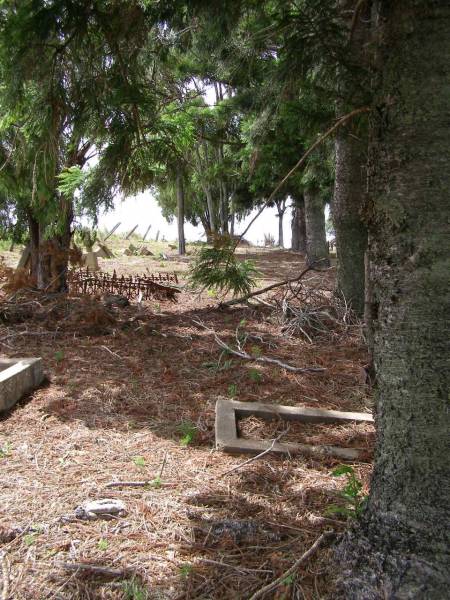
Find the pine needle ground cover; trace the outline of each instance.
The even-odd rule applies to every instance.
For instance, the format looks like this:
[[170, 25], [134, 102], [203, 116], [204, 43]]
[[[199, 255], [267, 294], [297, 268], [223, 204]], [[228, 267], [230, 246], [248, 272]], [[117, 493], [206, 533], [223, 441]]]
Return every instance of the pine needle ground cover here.
[[[346, 481], [331, 474], [338, 465], [333, 459], [279, 458], [268, 455], [224, 476], [247, 457], [229, 456], [214, 450], [214, 408], [218, 397], [345, 410], [370, 410], [370, 391], [360, 375], [367, 360], [358, 328], [310, 343], [306, 338], [283, 336], [280, 323], [266, 306], [217, 310], [217, 300], [206, 293], [198, 296], [183, 291], [177, 304], [149, 302], [106, 311], [96, 299], [26, 297], [15, 299], [22, 307], [22, 316], [0, 322], [1, 351], [8, 356], [42, 356], [49, 382], [0, 420], [0, 548], [7, 557], [9, 596], [19, 599], [230, 599], [247, 598], [287, 570], [321, 533], [331, 528], [340, 531], [347, 525], [343, 516], [327, 514], [327, 507], [337, 504]], [[267, 597], [320, 599], [332, 592], [332, 549], [326, 546]], [[337, 427], [310, 427], [301, 431], [291, 428], [289, 439], [303, 436], [318, 443], [364, 446], [368, 461], [352, 465], [367, 494], [374, 431]], [[319, 365], [328, 369], [323, 373], [292, 374], [273, 365], [255, 364], [222, 354], [210, 333], [192, 323], [197, 318], [229, 344], [234, 344], [237, 326], [246, 327], [250, 352], [270, 355], [297, 366]], [[248, 250], [248, 254], [257, 264], [263, 286], [305, 267], [301, 259], [290, 252]], [[75, 509], [88, 500], [117, 499], [126, 504], [126, 515], [108, 519], [76, 519]], [[240, 425], [243, 437], [277, 437], [280, 425], [250, 420]], [[333, 270], [311, 275], [310, 285], [333, 290]], [[102, 261], [102, 268], [130, 270], [129, 257]], [[112, 482], [147, 482], [143, 487], [108, 487]], [[67, 564], [92, 565], [93, 570], [69, 570]], [[4, 293], [1, 311], [11, 310]], [[109, 575], [95, 571], [95, 567], [110, 569]]]

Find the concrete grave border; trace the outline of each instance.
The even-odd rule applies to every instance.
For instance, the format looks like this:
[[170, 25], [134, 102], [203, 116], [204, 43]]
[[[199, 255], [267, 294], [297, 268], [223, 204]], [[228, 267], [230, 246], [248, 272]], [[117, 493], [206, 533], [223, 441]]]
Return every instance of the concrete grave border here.
[[9, 410], [22, 397], [36, 388], [42, 383], [44, 377], [41, 358], [8, 358], [0, 357], [0, 413]]
[[[266, 420], [279, 418], [289, 421], [298, 421], [308, 423], [337, 423], [360, 422], [373, 422], [372, 414], [357, 412], [345, 412], [304, 407], [295, 407], [243, 402], [219, 399], [216, 404], [216, 421], [215, 428], [217, 448], [228, 453], [239, 453], [258, 454], [272, 446], [272, 441], [243, 439], [238, 437], [237, 420], [250, 416], [256, 416]], [[324, 445], [318, 446], [288, 442], [274, 442], [271, 452], [279, 454], [304, 454], [317, 457], [330, 456], [349, 461], [360, 460], [365, 452], [357, 449]]]

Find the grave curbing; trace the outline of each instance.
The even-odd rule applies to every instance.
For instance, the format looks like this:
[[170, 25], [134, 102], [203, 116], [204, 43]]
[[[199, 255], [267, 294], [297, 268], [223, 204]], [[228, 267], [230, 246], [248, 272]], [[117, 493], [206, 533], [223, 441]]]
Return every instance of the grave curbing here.
[[42, 358], [14, 358], [12, 359], [0, 357], [0, 413], [8, 410], [14, 406], [23, 396], [37, 388], [42, 382], [44, 378], [42, 363]]

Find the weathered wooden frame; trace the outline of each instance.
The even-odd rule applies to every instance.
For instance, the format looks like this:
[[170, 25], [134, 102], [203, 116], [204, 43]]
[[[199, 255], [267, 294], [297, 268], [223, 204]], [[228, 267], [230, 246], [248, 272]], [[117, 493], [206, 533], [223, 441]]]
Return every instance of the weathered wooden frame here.
[[216, 447], [225, 452], [235, 454], [242, 453], [257, 454], [269, 449], [276, 454], [286, 454], [290, 455], [301, 454], [313, 456], [329, 456], [348, 461], [362, 460], [364, 451], [354, 448], [349, 448], [325, 445], [318, 446], [288, 442], [274, 442], [270, 440], [253, 440], [243, 439], [238, 436], [237, 420], [250, 416], [256, 416], [266, 420], [271, 420], [279, 418], [289, 421], [296, 421], [308, 423], [338, 423], [361, 422], [373, 422], [372, 414], [357, 412], [345, 412], [304, 407], [294, 407], [234, 401], [223, 399], [219, 399], [216, 404], [216, 423], [215, 427], [216, 439]]

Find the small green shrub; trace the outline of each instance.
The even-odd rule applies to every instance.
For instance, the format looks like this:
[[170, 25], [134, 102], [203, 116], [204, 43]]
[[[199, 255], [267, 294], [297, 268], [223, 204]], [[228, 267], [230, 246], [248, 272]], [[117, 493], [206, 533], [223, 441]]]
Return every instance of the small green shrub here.
[[11, 247], [12, 243], [12, 239], [8, 238], [3, 238], [5, 239], [0, 239], [0, 251], [9, 251]]
[[260, 383], [262, 380], [262, 374], [256, 369], [250, 369], [249, 374], [251, 380], [255, 383]]
[[202, 247], [189, 272], [188, 280], [192, 286], [208, 289], [208, 295], [214, 291], [225, 294], [231, 291], [234, 296], [248, 294], [256, 284], [256, 278], [258, 272], [253, 262], [249, 260], [238, 260], [234, 253], [234, 244], [230, 237], [223, 236], [218, 239], [213, 247]]
[[356, 518], [360, 516], [364, 509], [367, 501], [367, 496], [362, 493], [362, 483], [357, 477], [353, 468], [347, 465], [341, 465], [332, 471], [332, 476], [336, 477], [345, 476], [347, 481], [346, 485], [340, 493], [340, 495], [343, 500], [342, 504], [335, 504], [331, 505], [326, 509], [325, 514], [329, 515], [338, 514], [351, 518]]
[[238, 390], [237, 385], [233, 383], [228, 386], [228, 393], [229, 397], [233, 398], [237, 396]]
[[182, 564], [179, 568], [180, 572], [180, 576], [184, 579], [186, 579], [190, 576], [193, 571], [193, 566], [190, 564]]
[[64, 359], [64, 353], [62, 350], [58, 350], [57, 352], [56, 350], [54, 357], [55, 357], [55, 361], [58, 363], [62, 362]]
[[162, 481], [160, 476], [158, 476], [149, 482], [149, 486], [153, 488], [157, 489], [161, 488], [162, 484]]
[[142, 456], [136, 456], [132, 458], [132, 460], [135, 465], [136, 466], [141, 467], [145, 467], [146, 465], [145, 458]]
[[178, 428], [178, 429], [182, 436], [180, 440], [180, 444], [185, 447], [191, 444], [196, 438], [198, 431], [196, 426], [190, 421], [182, 421]]
[[259, 346], [253, 345], [251, 348], [251, 354], [255, 357], [257, 358], [261, 356], [262, 354], [261, 348]]
[[210, 370], [210, 371], [217, 372], [229, 370], [233, 365], [233, 359], [227, 359], [222, 362], [223, 357], [227, 355], [229, 352], [222, 351], [217, 362], [208, 362], [202, 363], [202, 366]]
[[11, 446], [10, 442], [5, 442], [5, 444], [4, 445], [0, 447], [0, 459], [5, 458], [11, 455]]
[[148, 600], [149, 596], [148, 592], [142, 583], [137, 580], [133, 578], [133, 579], [122, 582], [122, 589], [124, 593], [124, 600]]
[[24, 535], [23, 539], [26, 546], [31, 546], [35, 544], [37, 536], [35, 533], [32, 533]]
[[107, 550], [109, 545], [107, 540], [101, 538], [97, 544], [98, 549], [102, 551], [106, 551]]

